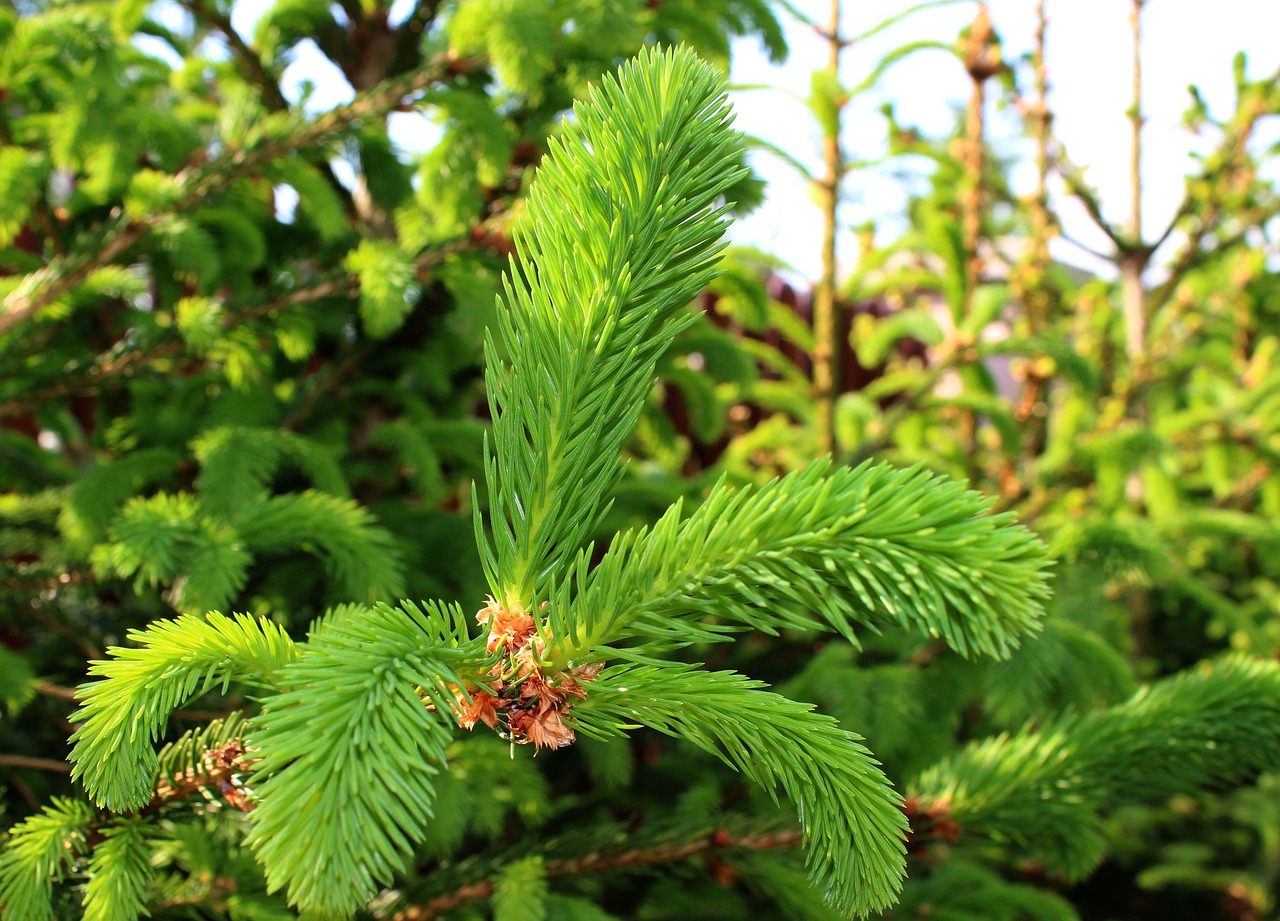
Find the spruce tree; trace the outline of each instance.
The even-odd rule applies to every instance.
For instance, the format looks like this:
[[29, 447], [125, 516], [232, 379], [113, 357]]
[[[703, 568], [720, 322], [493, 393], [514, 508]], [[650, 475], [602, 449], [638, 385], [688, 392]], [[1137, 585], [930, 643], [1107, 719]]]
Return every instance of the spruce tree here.
[[[4, 381], [6, 615], [28, 648], [7, 651], [6, 704], [28, 721], [64, 692], [35, 677], [96, 661], [80, 695], [73, 764], [89, 800], [53, 782], [28, 792], [0, 857], [3, 917], [286, 917], [294, 915], [401, 917], [829, 917], [876, 913], [1073, 918], [1061, 891], [1104, 859], [1117, 809], [1246, 781], [1277, 762], [1277, 669], [1265, 659], [1228, 657], [1133, 692], [1133, 681], [1095, 634], [1040, 611], [1048, 585], [1045, 548], [988, 500], [927, 468], [803, 460], [680, 484], [685, 500], [638, 522], [675, 481], [652, 477], [653, 382], [706, 392], [684, 355], [734, 362], [735, 349], [686, 306], [707, 285], [753, 297], [742, 271], [716, 278], [724, 217], [750, 191], [718, 76], [688, 51], [648, 52], [587, 93], [584, 83], [636, 36], [692, 38], [714, 57], [725, 26], [771, 30], [763, 4], [664, 4], [642, 13], [621, 6], [471, 3], [433, 26], [427, 5], [393, 28], [375, 5], [278, 4], [252, 45], [232, 39], [225, 8], [193, 4], [196, 40], [221, 32], [236, 66], [216, 61], [219, 110], [197, 77], [184, 86], [126, 41], [143, 8], [79, 4], [13, 20], [5, 61], [14, 80], [10, 268], [0, 350], [22, 373]], [[292, 110], [271, 91], [286, 50], [307, 34], [347, 73], [356, 101], [319, 117]], [[438, 107], [447, 130], [414, 186], [385, 138], [384, 115], [415, 100]], [[1130, 544], [1099, 558], [1096, 542], [1065, 546], [1067, 598], [1093, 577], [1080, 560], [1119, 572]], [[79, 104], [118, 116], [55, 144], [49, 116], [100, 82]], [[474, 418], [467, 346], [488, 318], [485, 425]], [[53, 38], [72, 51], [61, 81], [33, 79]], [[380, 35], [396, 48], [373, 69], [353, 45]], [[1057, 703], [1102, 674], [1113, 678], [1063, 713]], [[492, 279], [505, 252], [514, 251], [495, 311]], [[26, 619], [35, 616], [89, 649], [75, 651]], [[586, 97], [562, 127], [552, 127], [570, 91]], [[300, 205], [286, 220], [273, 196], [289, 187]], [[124, 125], [136, 127], [136, 150], [111, 146]], [[355, 185], [334, 175], [334, 163], [358, 166]], [[1084, 678], [1045, 680], [1064, 661]], [[962, 721], [979, 700], [995, 720]], [[537, 35], [546, 57], [519, 53]]]
[[[997, 516], [984, 516], [981, 498], [922, 473], [869, 467], [831, 472], [823, 462], [756, 492], [719, 485], [687, 520], [678, 506], [652, 529], [619, 536], [595, 568], [583, 546], [622, 470], [620, 448], [652, 383], [656, 358], [689, 318], [684, 306], [711, 278], [725, 207], [716, 202], [736, 177], [739, 156], [720, 79], [689, 52], [644, 55], [592, 93], [539, 172], [515, 236], [516, 251], [499, 316], [500, 338], [487, 342], [493, 435], [486, 461], [491, 528], [475, 517], [491, 598], [478, 616], [489, 636], [473, 639], [461, 607], [445, 602], [347, 607], [325, 616], [298, 647], [270, 621], [216, 614], [157, 622], [90, 670], [100, 681], [83, 686], [72, 761], [93, 802], [123, 816], [103, 820], [85, 897], [89, 911], [123, 916], [140, 906], [149, 880], [147, 810], [159, 780], [172, 785], [153, 748], [170, 713], [207, 688], [237, 680], [268, 692], [243, 742], [246, 796], [254, 803], [248, 840], [272, 890], [285, 888], [292, 905], [327, 915], [350, 915], [404, 869], [431, 818], [435, 775], [445, 768], [453, 724], [487, 723], [508, 740], [556, 750], [582, 734], [607, 739], [644, 724], [705, 746], [770, 790], [779, 785], [801, 809], [812, 875], [840, 911], [861, 913], [888, 905], [901, 880], [906, 823], [897, 798], [856, 736], [740, 674], [705, 670], [659, 658], [663, 651], [729, 638], [739, 624], [768, 630], [828, 627], [855, 641], [854, 626], [889, 622], [939, 635], [961, 652], [1001, 654], [1033, 625], [1043, 587], [1043, 554], [1029, 534]], [[61, 861], [37, 867], [17, 860], [31, 838], [50, 841], [47, 827], [19, 828], [4, 878], [35, 880], [43, 893], [66, 871]], [[57, 835], [85, 838], [91, 829], [62, 825]]]

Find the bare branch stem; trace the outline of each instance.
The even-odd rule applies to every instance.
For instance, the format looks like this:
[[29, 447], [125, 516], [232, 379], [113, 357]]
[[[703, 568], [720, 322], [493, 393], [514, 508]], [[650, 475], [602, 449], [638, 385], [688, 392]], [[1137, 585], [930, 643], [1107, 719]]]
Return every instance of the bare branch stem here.
[[0, 766], [32, 769], [55, 773], [69, 774], [73, 768], [66, 762], [50, 759], [13, 754], [0, 754]]
[[[835, 296], [838, 270], [837, 251], [839, 185], [843, 170], [843, 156], [840, 143], [841, 101], [836, 99], [834, 121], [822, 138], [824, 174], [819, 184], [823, 219], [822, 262], [821, 275], [815, 288], [813, 307], [814, 345], [811, 356], [818, 425], [819, 451], [825, 453], [835, 453], [835, 402], [841, 390], [839, 353], [841, 324]], [[824, 35], [828, 52], [827, 67], [835, 84], [839, 85], [841, 43], [839, 39], [841, 20], [840, 0], [830, 0], [828, 27]]]
[[[598, 851], [579, 857], [548, 861], [545, 870], [548, 877], [574, 876], [683, 861], [716, 852], [736, 850], [778, 850], [800, 847], [804, 840], [799, 829], [785, 831], [735, 837], [722, 830], [688, 841], [664, 843], [652, 847], [618, 852]], [[465, 885], [438, 897], [423, 905], [406, 908], [393, 914], [393, 921], [429, 921], [467, 902], [491, 897], [495, 887], [492, 881], [483, 879]]]

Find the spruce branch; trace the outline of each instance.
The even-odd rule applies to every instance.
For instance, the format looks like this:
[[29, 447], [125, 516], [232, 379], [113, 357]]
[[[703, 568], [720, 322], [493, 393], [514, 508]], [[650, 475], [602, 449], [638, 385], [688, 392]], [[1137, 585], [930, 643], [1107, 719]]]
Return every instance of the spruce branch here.
[[65, 876], [70, 864], [87, 852], [93, 812], [88, 803], [55, 797], [41, 812], [10, 828], [4, 848], [0, 853], [0, 906], [4, 907], [5, 921], [49, 921], [53, 886]]
[[279, 679], [289, 690], [269, 698], [248, 742], [262, 758], [255, 766], [257, 805], [248, 841], [264, 867], [271, 892], [287, 887], [290, 902], [306, 910], [339, 915], [351, 914], [405, 866], [432, 815], [435, 776], [445, 762], [445, 748], [456, 729], [452, 707], [457, 689], [482, 674], [483, 649], [469, 641], [464, 615], [458, 607], [408, 605], [347, 610], [314, 630], [299, 661], [283, 670]]
[[196, 20], [221, 33], [234, 57], [252, 82], [260, 91], [264, 102], [271, 111], [284, 111], [289, 107], [276, 77], [269, 73], [260, 55], [249, 46], [232, 24], [230, 17], [224, 14], [218, 6], [202, 0], [183, 0], [182, 5], [188, 9]]
[[403, 573], [395, 540], [389, 532], [375, 524], [371, 513], [352, 499], [342, 498], [312, 489], [303, 492], [277, 495], [250, 506], [234, 522], [247, 547], [256, 552], [305, 546], [322, 557], [326, 569], [336, 581], [343, 597], [365, 601], [402, 596], [404, 592]]
[[[798, 806], [811, 877], [839, 911], [863, 914], [890, 905], [901, 885], [908, 828], [902, 804], [856, 734], [743, 676], [658, 661], [653, 656], [674, 646], [719, 638], [736, 623], [769, 631], [828, 627], [855, 641], [854, 627], [898, 623], [944, 639], [960, 652], [1004, 655], [1034, 624], [1045, 589], [1043, 550], [975, 494], [917, 470], [835, 469], [825, 461], [755, 491], [720, 485], [686, 522], [678, 506], [653, 529], [621, 536], [594, 572], [582, 547], [620, 474], [622, 449], [652, 384], [656, 360], [694, 316], [687, 304], [712, 276], [726, 209], [718, 199], [741, 172], [721, 77], [687, 50], [646, 52], [592, 92], [538, 173], [520, 225], [498, 333], [486, 341], [494, 431], [485, 459], [494, 539], [487, 541], [476, 502], [476, 533], [487, 578], [496, 595], [478, 615], [490, 636], [473, 641], [457, 605], [349, 607], [327, 615], [297, 649], [276, 627], [247, 618], [185, 617], [132, 635], [142, 646], [93, 667], [106, 680], [85, 686], [73, 760], [92, 797], [114, 808], [147, 810], [167, 789], [192, 790], [214, 773], [174, 774], [155, 789], [159, 757], [150, 749], [175, 706], [218, 681], [256, 681], [271, 690], [248, 738], [202, 751], [252, 771], [250, 844], [273, 890], [308, 914], [349, 916], [404, 869], [427, 833], [447, 746], [457, 726], [485, 721], [511, 741], [553, 748], [573, 742], [573, 729], [607, 738], [644, 724], [704, 747], [776, 796], [779, 786]], [[159, 528], [185, 533], [198, 525], [197, 505], [252, 550], [311, 541], [334, 563], [372, 574], [385, 562], [367, 557], [374, 540], [346, 540], [363, 521], [350, 501], [317, 491], [267, 496], [269, 471], [288, 453], [308, 464], [305, 442], [292, 436], [262, 439], [224, 428], [196, 443], [203, 468], [195, 493], [139, 500], [122, 551], [140, 573], [173, 565], [146, 552]], [[492, 885], [508, 909], [521, 882], [544, 888], [548, 866], [537, 858], [512, 862]], [[601, 672], [610, 657], [630, 660]]]
[[[1231, 252], [1244, 239], [1246, 231], [1224, 237], [1220, 219], [1227, 204], [1224, 200], [1229, 180], [1249, 170], [1249, 145], [1261, 120], [1270, 113], [1263, 92], [1241, 93], [1235, 116], [1230, 120], [1216, 149], [1205, 158], [1206, 170], [1188, 183], [1183, 198], [1174, 214], [1153, 245], [1158, 248], [1183, 223], [1194, 217], [1194, 224], [1187, 229], [1186, 238], [1167, 268], [1166, 276], [1151, 294], [1149, 308], [1153, 316], [1164, 307], [1190, 271], [1205, 260], [1204, 242], [1211, 233], [1219, 237], [1215, 250], [1220, 253]], [[1280, 68], [1258, 83], [1259, 88], [1280, 84]], [[1270, 215], [1270, 210], [1241, 221], [1247, 226], [1264, 223]]]
[[727, 207], [717, 207], [717, 199], [739, 176], [740, 142], [731, 130], [723, 79], [686, 49], [646, 52], [592, 89], [538, 171], [514, 236], [516, 248], [498, 322], [503, 350], [492, 337], [486, 342], [487, 379], [494, 429], [486, 463], [493, 537], [491, 545], [477, 519], [477, 537], [492, 592], [500, 601], [533, 605], [555, 559], [577, 550], [599, 521], [606, 495], [622, 473], [621, 451], [653, 380], [655, 363], [677, 332], [693, 321], [687, 305], [712, 277]]
[[605, 670], [571, 716], [582, 733], [606, 738], [641, 724], [691, 742], [720, 758], [775, 796], [779, 784], [797, 808], [805, 834], [807, 863], [811, 879], [836, 911], [863, 916], [892, 905], [905, 874], [905, 841], [909, 830], [900, 800], [857, 735], [840, 729], [834, 719], [814, 712], [812, 706], [761, 690], [763, 683], [731, 672], [709, 672], [673, 663], [620, 665]]
[[252, 806], [236, 779], [250, 768], [242, 743], [235, 737], [245, 726], [237, 715], [186, 735], [160, 752], [162, 772], [148, 805], [129, 816], [95, 815], [86, 802], [56, 799], [39, 814], [9, 829], [9, 838], [0, 854], [0, 915], [7, 921], [46, 921], [51, 915], [52, 885], [62, 879], [85, 853], [93, 852], [86, 868], [91, 877], [85, 892], [86, 917], [127, 920], [146, 914], [142, 895], [151, 876], [148, 816], [167, 806], [189, 798], [214, 785], [231, 806], [245, 811]]
[[[180, 353], [185, 346], [177, 328], [170, 327], [162, 338], [125, 337], [112, 348], [83, 363], [47, 386], [23, 393], [0, 403], [0, 417], [20, 413], [59, 397], [101, 390], [117, 379], [128, 379], [148, 365]], [[287, 309], [310, 305], [323, 300], [354, 297], [361, 291], [358, 278], [344, 268], [313, 275], [305, 263], [293, 266], [285, 275], [292, 280], [287, 284], [274, 285], [242, 304], [229, 304], [221, 321], [221, 332], [233, 330], [253, 321], [271, 317]], [[471, 239], [464, 239], [423, 250], [414, 261], [420, 283], [428, 282], [436, 268], [451, 255], [473, 250], [478, 245]]]
[[76, 287], [95, 269], [112, 262], [136, 243], [148, 229], [147, 224], [126, 214], [118, 212], [92, 234], [82, 234], [65, 253], [56, 257], [43, 269], [28, 274], [0, 303], [0, 336], [20, 325], [42, 308]]
[[349, 496], [349, 488], [341, 469], [331, 452], [310, 439], [288, 431], [238, 425], [224, 425], [209, 428], [191, 442], [191, 450], [202, 468], [194, 485], [204, 510], [225, 519], [234, 520], [239, 507], [264, 500], [269, 494], [270, 480], [285, 460], [291, 461], [318, 489], [341, 499]]
[[129, 631], [135, 647], [112, 647], [107, 651], [112, 658], [91, 663], [89, 674], [103, 679], [82, 685], [78, 691], [82, 706], [72, 720], [81, 724], [72, 738], [73, 779], [81, 780], [93, 802], [118, 812], [141, 808], [152, 798], [159, 761], [152, 745], [159, 737], [170, 714], [185, 701], [221, 683], [224, 687], [234, 680], [270, 687], [278, 670], [298, 656], [293, 643], [277, 624], [241, 614], [230, 618], [214, 611], [203, 619], [190, 616], [155, 623], [144, 630]]
[[[245, 584], [255, 553], [298, 548], [320, 556], [344, 597], [372, 601], [403, 595], [403, 574], [398, 549], [390, 533], [375, 524], [372, 514], [348, 497], [349, 488], [333, 455], [313, 441], [285, 431], [221, 425], [196, 438], [191, 446], [202, 467], [193, 492], [161, 493], [132, 499], [117, 510], [118, 500], [159, 475], [167, 477], [173, 464], [171, 451], [136, 452], [130, 461], [107, 465], [81, 480], [59, 522], [68, 533], [76, 532], [89, 543], [108, 538], [91, 551], [96, 575], [132, 578], [142, 584], [170, 586], [169, 601], [186, 614], [227, 606]], [[270, 495], [268, 482], [285, 458], [292, 460], [320, 489]]]
[[[1083, 171], [1071, 161], [1061, 143], [1055, 141], [1050, 150], [1050, 165], [1062, 180], [1068, 192], [1076, 197], [1099, 230], [1107, 237], [1118, 252], [1125, 252], [1134, 244], [1103, 215], [1102, 204], [1097, 192], [1088, 184]], [[1106, 256], [1109, 260], [1115, 256]]]
[[651, 643], [683, 644], [725, 639], [736, 623], [773, 633], [781, 629], [833, 629], [857, 646], [856, 625], [876, 630], [889, 623], [942, 639], [959, 653], [1007, 656], [1022, 634], [1037, 630], [1041, 600], [1048, 594], [1044, 545], [1007, 515], [988, 515], [989, 499], [919, 468], [902, 471], [866, 463], [851, 470], [820, 461], [756, 490], [717, 484], [703, 505], [685, 521], [678, 503], [651, 528], [619, 535], [597, 567], [588, 571], [589, 553], [580, 553], [568, 576], [549, 593], [553, 635], [566, 638], [554, 646], [556, 663], [604, 659], [617, 652], [601, 646], [633, 635]]
[[1098, 811], [1105, 807], [1240, 783], [1256, 773], [1280, 764], [1280, 663], [1232, 655], [1149, 686], [1117, 706], [1062, 719], [1038, 731], [999, 736], [978, 742], [921, 775], [911, 786], [924, 809], [939, 808], [968, 835], [1013, 842], [1036, 849], [1049, 867], [1077, 880], [1094, 868], [1105, 847]]
[[137, 815], [115, 818], [102, 829], [103, 839], [96, 844], [88, 865], [89, 878], [84, 891], [84, 921], [122, 921], [147, 914], [145, 897], [147, 888], [155, 874], [155, 869], [150, 863], [152, 827]]
[[400, 106], [405, 98], [458, 71], [456, 63], [441, 59], [420, 73], [391, 81], [309, 123], [279, 116], [261, 136], [245, 146], [230, 142], [220, 153], [171, 177], [165, 193], [168, 202], [145, 214], [134, 214], [118, 208], [107, 222], [82, 235], [67, 251], [36, 272], [29, 273], [0, 305], [0, 335], [5, 334], [81, 283], [94, 270], [112, 262], [170, 216], [190, 209], [227, 187], [235, 179], [250, 174], [283, 157], [324, 144], [344, 134], [365, 119], [382, 116]]

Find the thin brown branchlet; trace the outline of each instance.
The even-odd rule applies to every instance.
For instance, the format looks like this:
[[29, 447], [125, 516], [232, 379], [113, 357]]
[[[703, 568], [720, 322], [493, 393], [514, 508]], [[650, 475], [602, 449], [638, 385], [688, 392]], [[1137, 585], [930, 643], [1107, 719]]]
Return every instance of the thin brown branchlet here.
[[188, 798], [210, 787], [216, 787], [227, 804], [241, 811], [250, 812], [255, 804], [249, 791], [241, 781], [241, 775], [251, 771], [256, 758], [251, 757], [241, 740], [233, 739], [220, 746], [206, 750], [197, 765], [175, 774], [160, 776], [153, 799], [143, 811], [151, 812], [173, 801]]

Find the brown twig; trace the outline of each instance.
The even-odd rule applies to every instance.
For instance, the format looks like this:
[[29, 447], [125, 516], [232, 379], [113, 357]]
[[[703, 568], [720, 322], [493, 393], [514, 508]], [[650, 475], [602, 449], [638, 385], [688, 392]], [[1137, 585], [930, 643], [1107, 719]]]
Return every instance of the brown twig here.
[[43, 805], [40, 800], [36, 796], [29, 785], [23, 780], [21, 776], [15, 774], [8, 777], [8, 784], [17, 792], [19, 796], [32, 812], [39, 812]]
[[[546, 861], [545, 868], [546, 877], [574, 876], [652, 866], [720, 854], [730, 858], [733, 851], [761, 851], [793, 849], [804, 845], [804, 834], [798, 827], [779, 831], [736, 836], [723, 829], [685, 841], [673, 841], [650, 847], [619, 851], [601, 850], [577, 857]], [[931, 844], [938, 842], [957, 843], [964, 829], [951, 816], [949, 804], [946, 800], [924, 801], [909, 796], [901, 805], [910, 825], [906, 845], [909, 856], [926, 859]], [[424, 904], [401, 909], [392, 916], [392, 921], [429, 921], [467, 902], [490, 898], [495, 892], [495, 883], [488, 878], [467, 883]]]
[[75, 688], [67, 687], [50, 683], [42, 683], [35, 686], [35, 690], [39, 693], [48, 696], [70, 701], [77, 701], [77, 693]]
[[[843, 99], [836, 99], [832, 101], [835, 113], [833, 126], [825, 126], [821, 144], [825, 172], [818, 183], [823, 224], [823, 237], [821, 247], [821, 275], [815, 287], [812, 314], [814, 345], [810, 355], [812, 369], [819, 447], [821, 453], [835, 453], [835, 404], [842, 387], [841, 364], [838, 360], [841, 323], [836, 301], [839, 186], [844, 166], [840, 138]], [[828, 50], [827, 69], [834, 85], [839, 86], [841, 43], [839, 39], [841, 18], [840, 0], [830, 0], [828, 27], [824, 35]]]
[[1110, 261], [1114, 258], [1114, 253], [1107, 253], [1094, 248], [1085, 243], [1061, 228], [1058, 228], [1058, 237], [1066, 243], [1099, 260], [1104, 261]]
[[196, 20], [221, 33], [234, 57], [254, 85], [258, 88], [267, 107], [273, 111], [286, 111], [289, 105], [277, 81], [267, 70], [261, 58], [244, 40], [234, 28], [229, 18], [203, 0], [185, 0], [184, 4]]
[[961, 212], [961, 227], [965, 282], [963, 316], [968, 317], [977, 287], [981, 266], [979, 247], [982, 230], [982, 216], [984, 200], [984, 136], [985, 84], [995, 71], [990, 46], [994, 35], [986, 4], [980, 4], [964, 47], [964, 63], [971, 80], [971, 90], [966, 109], [963, 150], [960, 158], [965, 178], [958, 195]]
[[[804, 842], [800, 829], [779, 832], [735, 837], [723, 830], [688, 841], [664, 843], [653, 847], [621, 851], [599, 851], [579, 857], [548, 861], [545, 870], [547, 877], [574, 876], [683, 861], [712, 853], [737, 850], [777, 850], [798, 847]], [[487, 879], [466, 884], [423, 905], [406, 908], [393, 914], [393, 921], [428, 921], [466, 902], [489, 898], [494, 892], [495, 884]]]
[[25, 615], [39, 622], [52, 631], [74, 643], [88, 659], [103, 659], [103, 652], [86, 638], [83, 633], [72, 629], [65, 624], [55, 618], [50, 617], [35, 604], [36, 600], [24, 609]]
[[217, 787], [226, 801], [235, 808], [247, 812], [252, 810], [254, 804], [235, 781], [236, 775], [247, 772], [253, 764], [240, 740], [232, 740], [217, 748], [206, 750], [199, 764], [177, 775], [160, 777], [151, 801], [138, 813], [142, 815], [152, 814], [167, 804], [191, 797], [205, 787]]
[[70, 774], [72, 768], [67, 762], [50, 759], [13, 754], [0, 754], [0, 766], [38, 770], [54, 773]]
[[200, 878], [201, 888], [187, 894], [157, 898], [151, 905], [152, 910], [159, 909], [191, 907], [202, 909], [206, 912], [212, 910], [226, 912], [226, 904], [219, 898], [233, 895], [238, 890], [238, 882], [234, 877], [218, 876], [211, 878]]
[[[963, 144], [960, 159], [964, 174], [957, 200], [961, 211], [961, 239], [964, 283], [959, 316], [962, 321], [968, 321], [972, 313], [982, 268], [980, 249], [986, 192], [984, 153], [986, 82], [1000, 70], [999, 59], [993, 52], [994, 35], [988, 7], [980, 2], [962, 50], [963, 62], [971, 81], [971, 90], [966, 109]], [[977, 417], [971, 409], [960, 409], [959, 434], [963, 445], [968, 475], [972, 481], [978, 478], [976, 441]]]
[[[1020, 103], [1035, 143], [1036, 186], [1027, 202], [1031, 228], [1030, 244], [1011, 278], [1017, 299], [1024, 305], [1023, 320], [1027, 336], [1037, 337], [1045, 331], [1057, 302], [1054, 288], [1049, 279], [1050, 256], [1049, 241], [1056, 228], [1049, 209], [1048, 190], [1050, 131], [1052, 116], [1048, 103], [1049, 80], [1046, 59], [1047, 19], [1044, 0], [1036, 0], [1036, 24], [1032, 60], [1036, 97], [1029, 103]], [[1024, 428], [1021, 449], [1022, 480], [1034, 479], [1037, 459], [1044, 447], [1047, 428], [1046, 395], [1052, 379], [1039, 360], [1028, 363], [1023, 387], [1015, 408], [1015, 416]], [[1022, 497], [1025, 488], [1012, 469], [1013, 459], [1008, 459], [1007, 478], [1017, 488], [1001, 489], [1002, 499], [1011, 500]]]
[[[81, 572], [72, 572], [32, 579], [15, 578], [0, 580], [0, 589], [12, 591], [13, 590], [35, 593], [81, 583], [92, 580], [94, 576]], [[0, 415], [6, 414], [0, 410]]]
[[1142, 151], [1142, 130], [1145, 120], [1142, 113], [1141, 14], [1145, 0], [1131, 0], [1132, 65], [1133, 71], [1131, 106], [1128, 113], [1130, 124], [1130, 215], [1127, 231], [1128, 243], [1118, 249], [1127, 355], [1137, 369], [1145, 361], [1147, 350], [1147, 310], [1142, 278], [1153, 251], [1143, 245], [1142, 200], [1143, 189], [1141, 161]]

